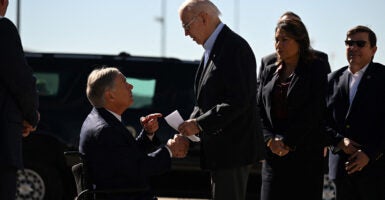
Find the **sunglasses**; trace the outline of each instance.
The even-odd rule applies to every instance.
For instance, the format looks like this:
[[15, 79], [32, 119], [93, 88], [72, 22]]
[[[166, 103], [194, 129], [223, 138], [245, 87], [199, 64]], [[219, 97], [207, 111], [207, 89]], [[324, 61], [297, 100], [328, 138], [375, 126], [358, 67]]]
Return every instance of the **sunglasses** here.
[[360, 40], [354, 41], [356, 40], [346, 40], [345, 43], [345, 45], [351, 47], [355, 45], [360, 48], [364, 47], [366, 45], [366, 41]]

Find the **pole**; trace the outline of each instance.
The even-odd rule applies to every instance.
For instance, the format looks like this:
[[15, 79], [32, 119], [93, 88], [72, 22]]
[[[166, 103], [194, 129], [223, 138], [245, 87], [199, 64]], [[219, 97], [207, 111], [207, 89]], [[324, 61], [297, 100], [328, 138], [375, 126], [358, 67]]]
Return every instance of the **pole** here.
[[164, 57], [166, 53], [166, 3], [167, 5], [166, 0], [162, 0], [161, 3], [161, 21], [160, 19], [161, 27], [161, 56]]
[[237, 33], [239, 33], [240, 29], [239, 31], [239, 27], [240, 11], [239, 13], [240, 7], [240, 0], [234, 0], [234, 28]]
[[20, 35], [20, 1], [22, 0], [17, 0], [16, 3], [17, 4], [16, 7], [17, 8], [16, 13], [16, 25], [18, 29]]

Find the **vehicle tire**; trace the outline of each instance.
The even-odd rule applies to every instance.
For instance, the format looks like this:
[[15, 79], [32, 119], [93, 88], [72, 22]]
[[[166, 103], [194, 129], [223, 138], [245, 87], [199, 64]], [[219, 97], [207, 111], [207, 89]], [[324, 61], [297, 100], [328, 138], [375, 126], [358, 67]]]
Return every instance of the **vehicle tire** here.
[[73, 177], [71, 173], [70, 168], [66, 163], [63, 152], [67, 150], [66, 149], [62, 142], [49, 135], [35, 133], [23, 139], [23, 151], [24, 171], [20, 171], [18, 181], [17, 198], [21, 200], [73, 200], [76, 193], [76, 189]]
[[35, 163], [31, 163], [26, 165], [24, 169], [18, 171], [17, 188], [17, 194], [16, 200], [58, 200], [62, 199], [63, 195], [63, 185], [62, 180], [60, 176], [59, 171], [51, 167], [43, 166]]

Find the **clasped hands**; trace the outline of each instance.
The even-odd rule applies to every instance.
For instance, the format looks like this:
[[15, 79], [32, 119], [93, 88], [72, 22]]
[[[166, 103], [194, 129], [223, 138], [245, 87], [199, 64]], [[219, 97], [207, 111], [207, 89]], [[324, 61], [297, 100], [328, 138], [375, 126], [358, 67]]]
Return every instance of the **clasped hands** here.
[[172, 157], [175, 158], [183, 158], [187, 155], [189, 147], [189, 143], [188, 139], [184, 136], [180, 134], [175, 134], [173, 139], [169, 139], [167, 143], [167, 145], [171, 151], [172, 153]]
[[366, 153], [365, 153], [360, 149], [361, 145], [354, 141], [348, 138], [344, 138], [338, 145], [338, 146], [342, 151], [350, 156], [345, 164], [345, 169], [349, 175], [350, 174], [355, 173], [355, 172], [360, 171], [368, 164], [370, 159]]
[[183, 122], [183, 123], [179, 125], [178, 130], [182, 135], [187, 136], [195, 135], [199, 133], [201, 131], [196, 120], [197, 119], [190, 119]]
[[285, 145], [281, 138], [279, 138], [275, 137], [277, 138], [272, 138], [268, 141], [267, 145], [273, 153], [281, 157], [287, 155], [289, 153], [290, 149], [287, 145]]
[[[180, 134], [176, 134], [175, 133], [174, 138], [168, 140], [167, 142], [167, 146], [171, 152], [172, 153], [172, 157], [177, 158], [183, 158], [187, 155], [189, 148], [189, 142], [187, 138]], [[158, 118], [162, 117], [162, 113], [153, 113], [155, 114], [150, 114], [144, 117], [140, 117], [140, 122], [147, 134], [151, 136], [155, 134], [159, 127], [158, 120]]]

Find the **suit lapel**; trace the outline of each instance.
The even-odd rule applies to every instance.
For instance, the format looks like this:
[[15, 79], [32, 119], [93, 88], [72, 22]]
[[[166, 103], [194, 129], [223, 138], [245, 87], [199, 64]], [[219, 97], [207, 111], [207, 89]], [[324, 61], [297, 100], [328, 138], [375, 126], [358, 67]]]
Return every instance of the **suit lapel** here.
[[203, 75], [202, 74], [205, 68], [204, 63], [204, 55], [201, 60], [200, 65], [199, 64], [198, 70], [196, 74], [195, 81], [195, 86], [196, 100], [198, 100], [198, 98], [201, 88], [201, 80]]
[[[215, 68], [215, 64], [211, 58], [210, 59], [207, 63], [207, 64], [203, 70], [203, 74], [202, 72], [199, 83], [198, 91], [198, 95], [197, 95], [199, 99], [199, 95], [202, 88], [205, 84], [209, 75], [213, 68]], [[215, 57], [215, 53], [212, 57], [214, 58]]]
[[349, 98], [349, 72], [347, 68], [343, 73], [337, 86], [338, 90], [338, 95], [341, 100], [341, 108], [337, 108], [341, 110], [341, 113], [343, 113], [345, 117], [346, 120], [349, 109], [350, 105]]
[[110, 112], [103, 108], [98, 108], [97, 110], [104, 120], [113, 127], [117, 129], [120, 135], [121, 134], [125, 136], [130, 142], [134, 142], [135, 140], [134, 136], [126, 129], [123, 123], [119, 121], [116, 117], [111, 114]]
[[370, 64], [363, 75], [363, 76], [360, 81], [358, 86], [357, 89], [356, 93], [352, 102], [347, 113], [347, 116], [350, 115], [351, 111], [355, 109], [357, 106], [361, 104], [361, 102], [365, 102], [365, 95], [360, 91], [370, 91], [369, 87], [372, 77], [376, 75], [372, 72], [372, 71], [374, 67], [372, 64]]
[[215, 62], [216, 54], [220, 51], [225, 40], [224, 41], [225, 36], [230, 29], [225, 25], [224, 25], [218, 36], [215, 41], [214, 45], [212, 49], [206, 64], [206, 66], [204, 66], [204, 58], [201, 59], [200, 68], [199, 66], [201, 72], [197, 78], [197, 101], [198, 101], [202, 88], [207, 80], [211, 71], [215, 66]]
[[[278, 78], [278, 74], [276, 73], [275, 72], [277, 68], [277, 67], [275, 64], [274, 66], [268, 69], [269, 70], [270, 70], [268, 74], [269, 74], [268, 77], [272, 76], [270, 81], [263, 87], [263, 93], [269, 95], [265, 97], [264, 96], [266, 105], [265, 107], [267, 116], [271, 124], [272, 124], [271, 111], [272, 103], [272, 99], [274, 86]], [[269, 79], [271, 78], [267, 78]]]

